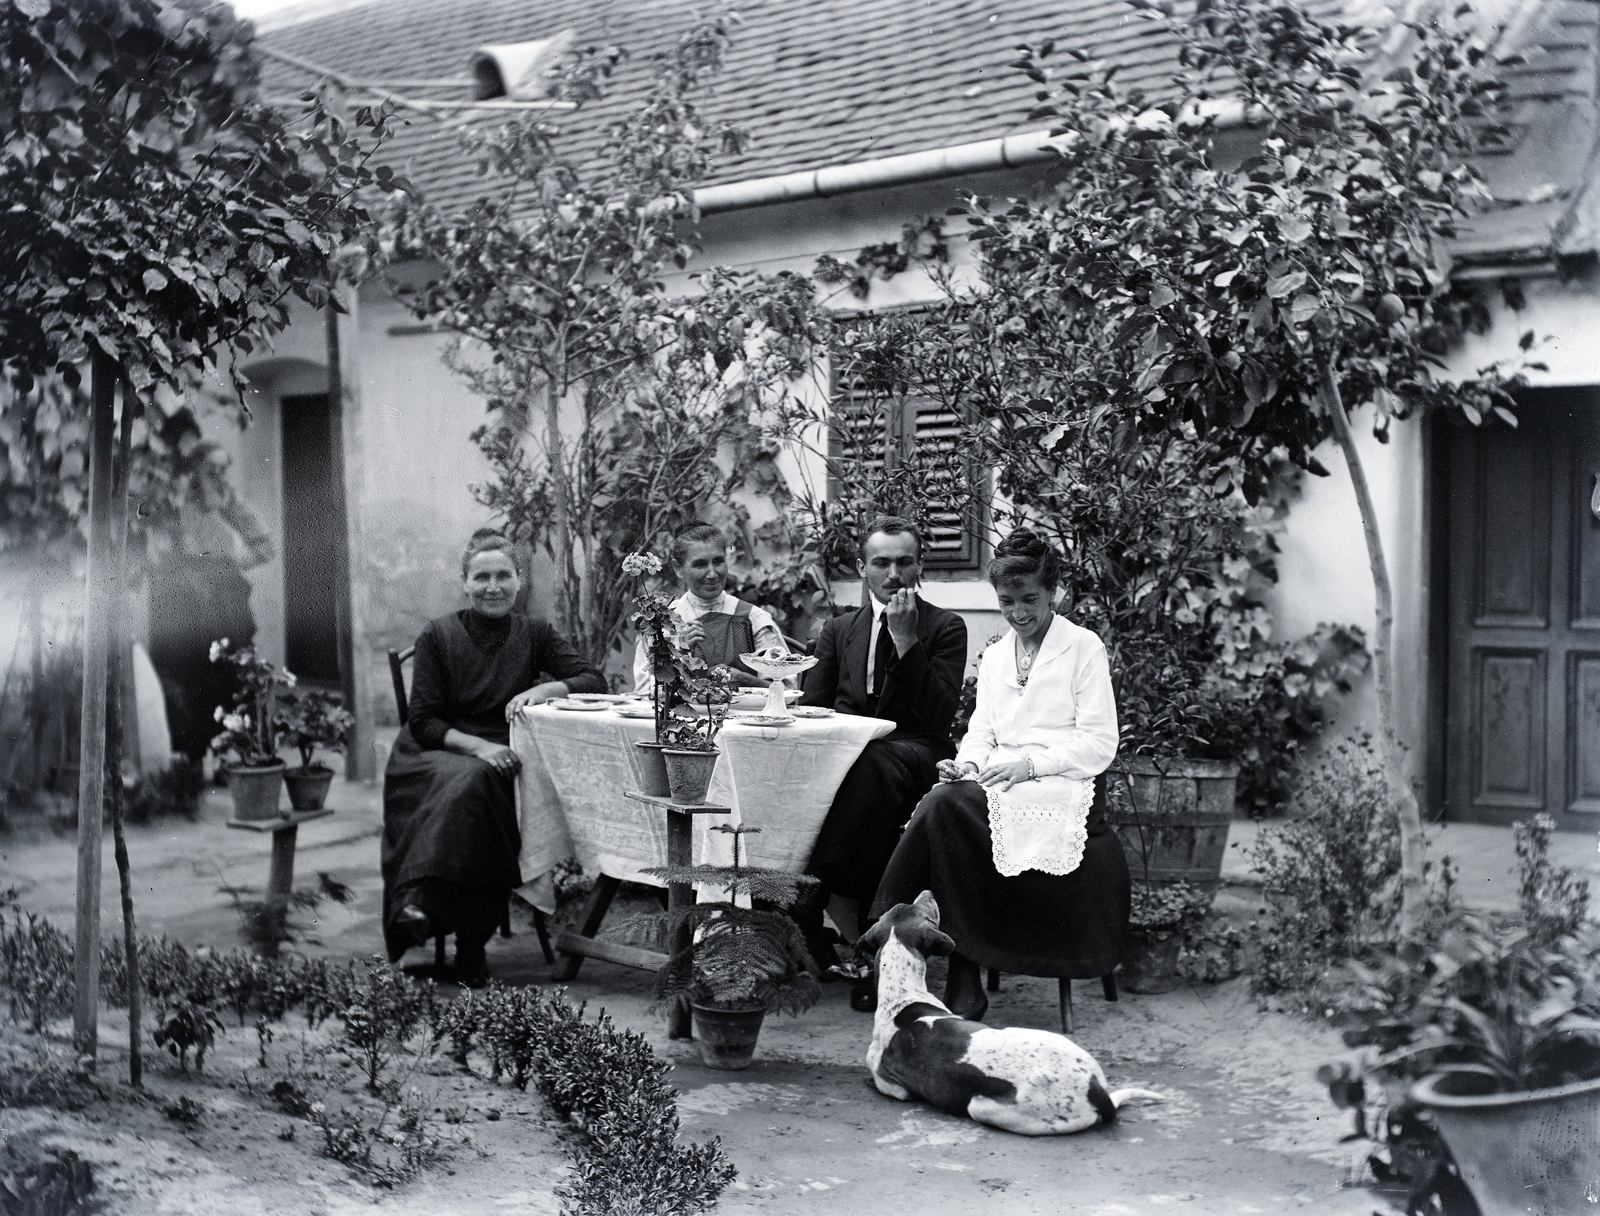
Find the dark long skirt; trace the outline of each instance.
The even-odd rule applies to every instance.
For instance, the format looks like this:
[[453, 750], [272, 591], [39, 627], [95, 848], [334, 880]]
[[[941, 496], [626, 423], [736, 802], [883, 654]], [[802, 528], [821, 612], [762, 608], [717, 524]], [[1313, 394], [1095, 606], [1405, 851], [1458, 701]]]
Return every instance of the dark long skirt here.
[[385, 774], [381, 868], [384, 884], [384, 923], [386, 947], [391, 961], [398, 960], [412, 943], [391, 931], [393, 916], [408, 903], [421, 907], [439, 929], [456, 934], [457, 962], [479, 956], [502, 915], [511, 889], [521, 880], [518, 868], [520, 837], [512, 778], [501, 776], [479, 759], [443, 750], [422, 749], [406, 729], [399, 731]]
[[257, 628], [249, 605], [251, 585], [231, 558], [174, 553], [152, 572], [150, 579], [150, 658], [162, 685], [173, 750], [199, 764], [220, 728], [214, 717], [216, 706], [231, 708], [241, 688], [234, 667], [209, 662], [210, 644], [227, 638], [236, 648], [251, 645]]
[[937, 782], [937, 762], [942, 756], [931, 744], [919, 739], [882, 739], [869, 742], [841, 783], [814, 848], [810, 872], [821, 878], [833, 893], [856, 899], [863, 911], [870, 904], [899, 841], [901, 830], [922, 798]]
[[874, 901], [874, 917], [931, 889], [940, 908], [940, 928], [954, 940], [959, 953], [985, 967], [1030, 976], [1088, 978], [1109, 974], [1119, 962], [1132, 899], [1129, 872], [1119, 840], [1105, 825], [1099, 804], [1090, 816], [1089, 837], [1081, 865], [1070, 874], [1057, 876], [1030, 869], [1014, 877], [1003, 877], [994, 868], [985, 791], [977, 782], [965, 781], [937, 786], [917, 807], [889, 864]]

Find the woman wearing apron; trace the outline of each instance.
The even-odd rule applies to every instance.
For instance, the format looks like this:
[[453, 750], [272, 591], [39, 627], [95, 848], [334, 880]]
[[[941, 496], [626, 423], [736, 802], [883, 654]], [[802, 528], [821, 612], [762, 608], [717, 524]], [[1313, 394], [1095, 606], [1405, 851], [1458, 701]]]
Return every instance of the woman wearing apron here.
[[[708, 664], [730, 666], [740, 687], [766, 687], [766, 683], [741, 663], [738, 656], [775, 646], [786, 650], [780, 630], [767, 610], [740, 600], [725, 590], [728, 575], [726, 539], [714, 525], [696, 522], [683, 527], [674, 536], [670, 546], [671, 563], [685, 592], [671, 603], [672, 612], [681, 623], [677, 640], [682, 646], [698, 652]], [[655, 681], [642, 641], [637, 645], [634, 667], [636, 693], [651, 693]]]

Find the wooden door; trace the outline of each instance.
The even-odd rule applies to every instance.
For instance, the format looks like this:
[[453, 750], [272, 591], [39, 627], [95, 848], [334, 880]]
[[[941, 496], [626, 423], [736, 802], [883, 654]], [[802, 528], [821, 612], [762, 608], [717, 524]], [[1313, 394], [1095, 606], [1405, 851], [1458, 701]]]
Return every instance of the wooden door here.
[[1454, 819], [1505, 823], [1547, 811], [1566, 828], [1588, 827], [1600, 810], [1600, 389], [1529, 393], [1517, 426], [1451, 427], [1448, 476], [1449, 598], [1448, 609], [1447, 814]]
[[336, 606], [337, 556], [335, 546], [345, 525], [342, 493], [335, 480], [327, 394], [282, 397], [280, 405], [281, 415], [283, 487], [283, 555], [286, 667], [304, 679], [336, 687], [339, 679]]

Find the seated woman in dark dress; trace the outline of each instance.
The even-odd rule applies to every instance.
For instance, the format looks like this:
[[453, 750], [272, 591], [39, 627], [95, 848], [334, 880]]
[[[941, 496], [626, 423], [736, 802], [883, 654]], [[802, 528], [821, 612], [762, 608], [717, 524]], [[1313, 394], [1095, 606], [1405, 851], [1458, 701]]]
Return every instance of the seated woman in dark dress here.
[[1095, 780], [1112, 762], [1119, 742], [1116, 708], [1105, 648], [1098, 636], [1053, 612], [1060, 560], [1038, 536], [1020, 528], [998, 546], [987, 573], [1011, 631], [987, 648], [980, 664], [975, 711], [955, 759], [939, 762], [940, 783], [920, 802], [901, 838], [873, 902], [873, 918], [931, 889], [941, 910], [940, 928], [955, 941], [944, 1001], [958, 1015], [980, 1020], [987, 1008], [979, 967], [1035, 976], [1088, 978], [1108, 974], [1117, 965], [1131, 900], [1129, 873], [1119, 840], [1105, 825], [1103, 800], [1095, 797]]
[[407, 726], [398, 735], [385, 773], [382, 854], [385, 941], [391, 962], [441, 930], [456, 935], [456, 976], [474, 986], [487, 981], [485, 946], [503, 914], [510, 890], [517, 885], [520, 836], [513, 787], [521, 763], [508, 745], [510, 718], [523, 706], [578, 692], [604, 692], [605, 681], [548, 623], [511, 611], [521, 585], [510, 542], [497, 535], [475, 537], [462, 557], [463, 581], [470, 607], [429, 622], [416, 641]]

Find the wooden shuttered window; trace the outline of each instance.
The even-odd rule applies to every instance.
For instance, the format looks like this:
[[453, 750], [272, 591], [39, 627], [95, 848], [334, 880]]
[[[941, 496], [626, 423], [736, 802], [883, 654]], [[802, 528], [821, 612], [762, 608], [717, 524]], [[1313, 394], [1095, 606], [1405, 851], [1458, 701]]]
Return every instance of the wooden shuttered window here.
[[835, 503], [874, 503], [872, 514], [881, 509], [920, 517], [925, 529], [924, 568], [947, 570], [979, 569], [982, 496], [979, 463], [966, 451], [961, 420], [953, 408], [913, 396], [835, 392], [830, 433], [830, 497]]

